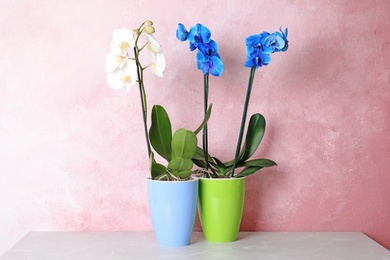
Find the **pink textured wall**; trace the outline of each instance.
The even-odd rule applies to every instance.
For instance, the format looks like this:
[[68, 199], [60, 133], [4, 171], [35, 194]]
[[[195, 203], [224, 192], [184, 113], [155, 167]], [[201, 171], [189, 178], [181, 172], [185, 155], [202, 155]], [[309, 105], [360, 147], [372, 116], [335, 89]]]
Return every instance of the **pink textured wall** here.
[[249, 70], [242, 65], [245, 60], [244, 39], [251, 34], [277, 30], [280, 25], [289, 27], [290, 49], [285, 53], [275, 54], [270, 65], [257, 71], [249, 113], [260, 112], [267, 118], [266, 136], [257, 155], [275, 160], [279, 165], [249, 178], [242, 230], [271, 231], [361, 231], [390, 249], [390, 134], [390, 2], [386, 0], [366, 1], [262, 1], [165, 1], [162, 5], [159, 0], [61, 1], [2, 0], [0, 18], [0, 255], [28, 231], [53, 230], [151, 230], [146, 193], [148, 170], [147, 154], [142, 131], [139, 95], [135, 87], [129, 93], [108, 89], [104, 64], [114, 28], [135, 28], [145, 19], [153, 20], [157, 29], [156, 37], [163, 47], [167, 63], [164, 79], [159, 79], [146, 72], [149, 108], [156, 103], [164, 105], [171, 116], [174, 127], [195, 128], [202, 117], [202, 74], [195, 67], [195, 54], [188, 51], [187, 44], [176, 40], [175, 31], [179, 21], [189, 26], [199, 22], [209, 27], [220, 48], [220, 54], [225, 64], [225, 71], [221, 78], [210, 78], [210, 101], [215, 104], [210, 124], [210, 152], [224, 160], [233, 157]]

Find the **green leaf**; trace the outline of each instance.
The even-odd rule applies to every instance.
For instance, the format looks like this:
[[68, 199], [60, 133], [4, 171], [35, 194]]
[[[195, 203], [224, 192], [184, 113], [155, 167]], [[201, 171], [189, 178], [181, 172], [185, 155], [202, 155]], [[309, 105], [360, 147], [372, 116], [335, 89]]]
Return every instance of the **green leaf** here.
[[277, 166], [277, 165], [274, 161], [267, 159], [256, 159], [248, 161], [247, 161], [239, 165], [240, 166], [253, 166], [268, 167]]
[[234, 159], [226, 162], [224, 162], [224, 164], [226, 167], [230, 167], [233, 166], [234, 162]]
[[259, 115], [258, 113], [251, 116], [247, 131], [245, 142], [238, 159], [238, 162], [243, 162], [250, 158], [254, 153], [257, 149], [264, 135], [266, 122], [265, 123], [265, 119], [260, 113]]
[[[204, 154], [204, 152], [202, 148], [198, 147], [197, 148], [195, 155], [194, 154], [193, 159], [201, 160], [205, 161]], [[214, 162], [213, 158], [209, 155], [208, 156], [208, 162]]]
[[251, 175], [262, 169], [264, 167], [256, 166], [250, 166], [248, 167], [247, 167], [243, 170], [237, 175], [234, 176], [234, 178], [237, 178]]
[[193, 163], [191, 159], [178, 157], [169, 162], [168, 167], [170, 173], [180, 178], [186, 178], [190, 176], [193, 165]]
[[214, 161], [215, 159], [216, 164], [214, 164], [214, 166], [217, 170], [218, 175], [221, 176], [226, 176], [227, 172], [228, 174], [229, 168], [230, 167], [225, 167], [227, 166], [218, 159], [219, 158], [213, 157]]
[[219, 167], [224, 168], [227, 166], [223, 165], [225, 164], [221, 162], [218, 158], [214, 157], [213, 158]]
[[191, 170], [185, 170], [177, 172], [175, 174], [176, 178], [177, 177], [183, 180], [183, 179], [187, 179], [191, 176], [192, 172]]
[[166, 174], [167, 172], [167, 170], [165, 166], [156, 162], [154, 158], [154, 154], [152, 153], [151, 152], [150, 163], [150, 168], [152, 179], [158, 179], [158, 177], [159, 177]]
[[149, 132], [149, 136], [151, 144], [154, 149], [157, 153], [168, 161], [170, 161], [171, 157], [171, 152], [172, 132], [170, 120], [167, 113], [163, 107], [158, 105], [154, 105], [152, 109], [152, 121], [151, 126]]
[[195, 165], [201, 168], [206, 168], [206, 165], [204, 160], [200, 160], [196, 159], [193, 158], [192, 160]]
[[213, 104], [210, 104], [205, 115], [204, 119], [201, 124], [194, 132], [195, 135], [197, 135], [203, 128], [207, 123], [211, 115], [212, 105]]
[[195, 155], [197, 148], [197, 139], [196, 135], [192, 132], [183, 128], [181, 128], [177, 130], [173, 136], [171, 145], [172, 151], [172, 158], [176, 158], [181, 157], [185, 158], [190, 159]]
[[202, 168], [206, 168], [206, 165], [204, 157], [204, 153], [202, 149], [203, 148], [197, 147], [196, 151], [192, 159], [195, 165], [197, 165], [197, 166]]
[[[193, 162], [198, 166], [202, 168], [206, 168], [206, 162], [204, 156], [204, 152], [202, 148], [199, 147], [198, 146], [195, 154], [192, 159], [193, 159]], [[217, 170], [218, 169], [218, 165], [217, 164], [214, 160], [214, 158], [209, 155], [208, 156], [208, 161], [209, 165], [213, 170]]]

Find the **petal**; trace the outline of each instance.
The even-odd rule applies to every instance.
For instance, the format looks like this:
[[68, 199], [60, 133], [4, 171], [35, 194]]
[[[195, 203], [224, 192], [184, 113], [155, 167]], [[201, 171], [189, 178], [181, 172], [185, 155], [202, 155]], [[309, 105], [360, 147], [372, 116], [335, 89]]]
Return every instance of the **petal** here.
[[245, 67], [249, 67], [250, 68], [254, 66], [255, 64], [253, 60], [252, 59], [248, 59], [250, 60], [247, 60], [244, 64]]
[[270, 55], [264, 55], [260, 56], [260, 57], [262, 65], [267, 65], [271, 62], [271, 58]]
[[202, 62], [206, 60], [206, 57], [203, 52], [199, 50], [196, 55], [196, 58], [198, 62]]
[[118, 68], [118, 69], [111, 72], [107, 73], [107, 82], [110, 88], [115, 89], [119, 89], [124, 88], [124, 83], [121, 79], [123, 73], [122, 69]]
[[124, 74], [130, 77], [130, 81], [133, 85], [134, 84], [137, 82], [137, 66], [135, 60], [129, 60], [124, 64], [123, 69]]
[[200, 24], [198, 24], [190, 28], [190, 30], [187, 36], [187, 39], [194, 44], [196, 44], [200, 41], [204, 43], [208, 43], [210, 41], [211, 33], [208, 28]]
[[115, 70], [111, 72], [107, 73], [107, 82], [109, 86], [110, 87], [114, 89], [120, 89], [125, 88], [127, 91], [132, 85], [136, 84], [137, 80], [137, 70], [135, 61], [131, 60], [130, 60], [124, 64], [122, 68], [119, 67]]
[[204, 43], [208, 43], [210, 41], [211, 33], [209, 29], [207, 27], [200, 24], [199, 24], [200, 26], [198, 30], [198, 34], [201, 36]]
[[165, 61], [165, 57], [163, 53], [158, 53], [156, 54], [151, 52], [149, 53], [151, 58], [152, 63], [158, 63], [161, 68], [165, 69], [165, 65], [166, 65]]
[[199, 43], [197, 47], [201, 51], [206, 55], [212, 56], [217, 55], [218, 47], [216, 42], [212, 40], [211, 40], [207, 43]]
[[156, 54], [156, 62], [162, 70], [162, 71], [165, 70], [166, 66], [165, 56], [161, 53], [160, 54]]
[[177, 39], [179, 39], [181, 41], [186, 41], [187, 39], [188, 32], [185, 28], [183, 24], [179, 23], [178, 25], [178, 29], [176, 31], [176, 35]]
[[204, 61], [198, 61], [197, 63], [198, 69], [202, 71], [203, 75], [204, 74], [210, 73], [209, 72], [211, 66], [210, 61], [206, 60], [202, 60]]
[[260, 42], [262, 43], [264, 39], [270, 35], [270, 33], [265, 31], [261, 33], [260, 34], [261, 39]]
[[110, 52], [115, 55], [118, 56], [124, 56], [128, 53], [127, 52], [120, 48], [120, 42], [118, 42], [118, 40], [113, 38], [111, 42]]
[[165, 56], [161, 53], [156, 54], [150, 53], [153, 64], [151, 65], [151, 69], [155, 76], [159, 77], [163, 77], [163, 71], [165, 70], [166, 64], [165, 60]]
[[254, 34], [256, 35], [252, 35], [246, 38], [246, 45], [249, 46], [255, 46], [259, 44], [260, 42], [261, 37], [260, 36], [259, 34]]
[[281, 25], [279, 29], [282, 34], [284, 39], [287, 40], [288, 32], [288, 28], [286, 28], [283, 32], [282, 27]]
[[196, 45], [191, 42], [190, 41], [189, 46], [190, 50], [193, 51], [198, 48], [196, 46]]
[[246, 50], [247, 55], [249, 55], [249, 56], [253, 54], [251, 53], [254, 53], [257, 49], [250, 45], [247, 45]]
[[118, 66], [119, 64], [120, 63], [116, 62], [116, 58], [117, 56], [110, 53], [106, 55], [105, 68], [105, 69], [107, 72], [111, 72], [115, 70]]
[[273, 45], [267, 46], [269, 45], [263, 45], [261, 51], [265, 54], [270, 54], [274, 52], [275, 50], [275, 46]]
[[141, 34], [145, 37], [149, 44], [148, 45], [148, 50], [154, 53], [161, 53], [162, 51], [160, 44], [157, 42], [153, 36], [145, 33], [143, 33]]
[[160, 68], [158, 64], [156, 64], [156, 63], [152, 65], [151, 68], [152, 71], [155, 76], [160, 78], [163, 77], [163, 69]]
[[113, 33], [113, 38], [119, 41], [124, 41], [129, 43], [131, 48], [133, 48], [135, 45], [135, 39], [134, 35], [132, 31], [128, 29], [115, 29]]
[[197, 26], [192, 26], [194, 27], [191, 27], [189, 32], [188, 33], [187, 38], [191, 43], [195, 43], [195, 36], [197, 36], [198, 32], [198, 30]]
[[275, 32], [264, 40], [264, 44], [269, 45], [267, 44], [271, 44], [275, 45], [275, 48], [279, 50], [283, 49], [285, 45], [285, 40], [284, 40], [282, 35], [278, 32]]
[[280, 27], [280, 31], [285, 42], [285, 46], [280, 50], [284, 52], [285, 51], [288, 49], [288, 42], [287, 38], [288, 34], [288, 28], [286, 28], [283, 32], [282, 27]]
[[128, 50], [134, 48], [135, 44], [135, 39], [133, 34], [130, 30], [126, 29], [115, 29], [113, 33], [113, 38], [111, 42], [111, 53], [112, 53], [119, 56], [123, 56], [127, 54]]
[[105, 68], [107, 72], [109, 72], [113, 71], [119, 67], [121, 67], [127, 62], [128, 58], [127, 56], [118, 56], [111, 53], [110, 53], [106, 55], [106, 57]]
[[220, 76], [222, 73], [224, 69], [224, 65], [221, 59], [216, 56], [212, 56], [211, 59], [212, 63], [212, 67], [210, 69], [210, 73], [214, 76]]

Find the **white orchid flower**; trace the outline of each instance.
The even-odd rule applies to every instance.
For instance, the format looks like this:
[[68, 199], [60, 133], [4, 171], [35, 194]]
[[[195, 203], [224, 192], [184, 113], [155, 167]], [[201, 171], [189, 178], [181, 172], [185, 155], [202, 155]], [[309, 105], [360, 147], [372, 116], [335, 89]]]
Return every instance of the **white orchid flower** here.
[[128, 92], [131, 86], [136, 84], [137, 82], [137, 69], [136, 62], [133, 60], [129, 60], [125, 63], [124, 63], [122, 67], [118, 67], [114, 70], [110, 72], [107, 73], [107, 82], [109, 86], [110, 87], [114, 89], [120, 89], [124, 88]]
[[155, 53], [162, 53], [161, 45], [160, 45], [157, 41], [151, 34], [148, 34], [144, 32], [142, 34], [144, 37], [148, 42], [148, 43], [147, 47], [150, 52]]
[[142, 34], [145, 39], [146, 39], [148, 43], [147, 46], [148, 52], [151, 58], [152, 62], [150, 66], [153, 73], [158, 77], [163, 77], [163, 70], [164, 72], [166, 66], [165, 59], [164, 55], [163, 55], [161, 46], [153, 36], [154, 35], [150, 34], [143, 32]]
[[128, 52], [131, 52], [135, 45], [135, 39], [133, 34], [131, 30], [125, 29], [115, 29], [113, 33], [113, 38], [111, 42], [111, 53], [118, 56], [126, 56]]
[[151, 69], [155, 76], [159, 77], [163, 77], [163, 71], [164, 71], [166, 66], [165, 57], [163, 53], [154, 53], [150, 52], [150, 54], [153, 64], [151, 65]]
[[106, 55], [105, 69], [107, 72], [111, 72], [117, 69], [117, 68], [121, 68], [125, 65], [129, 58], [127, 57], [129, 56], [120, 56], [110, 53]]

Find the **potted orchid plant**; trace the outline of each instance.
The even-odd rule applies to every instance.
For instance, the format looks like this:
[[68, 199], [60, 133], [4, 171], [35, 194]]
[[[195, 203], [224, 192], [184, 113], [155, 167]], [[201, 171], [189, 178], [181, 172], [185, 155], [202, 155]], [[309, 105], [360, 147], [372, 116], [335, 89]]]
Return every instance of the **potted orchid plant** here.
[[[262, 158], [250, 160], [252, 156], [256, 151], [260, 144], [265, 132], [265, 118], [259, 113], [251, 115], [243, 147], [242, 142], [250, 98], [256, 70], [270, 63], [270, 54], [288, 50], [287, 29], [283, 31], [280, 27], [280, 31], [272, 33], [266, 32], [249, 36], [246, 40], [247, 59], [243, 66], [250, 68], [250, 73], [235, 155], [231, 161], [223, 162], [209, 154], [208, 149], [207, 123], [203, 129], [203, 137], [202, 148], [198, 148], [193, 160], [205, 177], [200, 179], [199, 190], [199, 214], [205, 238], [212, 242], [230, 242], [236, 240], [241, 221], [244, 202], [246, 176], [252, 175], [265, 167], [271, 167], [277, 165], [274, 161]], [[220, 76], [225, 68], [218, 52], [218, 45], [211, 37], [210, 29], [198, 23], [188, 31], [183, 24], [179, 24], [175, 36], [181, 41], [189, 41], [189, 47], [191, 51], [198, 50], [196, 56], [197, 68], [202, 71], [204, 79], [204, 102], [205, 114], [208, 103], [209, 75]], [[243, 168], [239, 173], [235, 174], [236, 168]]]
[[[162, 77], [165, 66], [165, 58], [161, 46], [154, 37], [155, 29], [151, 21], [145, 21], [137, 28], [133, 30], [125, 29], [114, 30], [110, 52], [106, 57], [107, 84], [112, 88], [130, 90], [131, 86], [138, 84], [143, 118], [143, 125], [150, 165], [150, 177], [147, 181], [149, 207], [153, 226], [157, 241], [162, 246], [184, 246], [189, 244], [195, 220], [198, 195], [198, 179], [191, 177], [193, 165], [192, 159], [195, 155], [197, 148], [197, 135], [203, 128], [210, 116], [211, 106], [207, 110], [204, 120], [194, 132], [181, 127], [173, 135], [169, 117], [165, 109], [160, 105], [154, 105], [151, 112], [151, 125], [148, 133], [147, 116], [147, 101], [144, 80], [144, 71], [150, 67], [155, 76]], [[141, 62], [141, 55], [146, 50], [150, 57], [148, 65], [144, 66]], [[154, 151], [168, 161], [166, 166], [155, 161]]]

